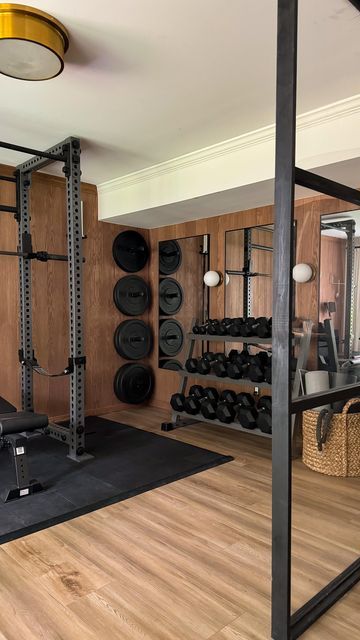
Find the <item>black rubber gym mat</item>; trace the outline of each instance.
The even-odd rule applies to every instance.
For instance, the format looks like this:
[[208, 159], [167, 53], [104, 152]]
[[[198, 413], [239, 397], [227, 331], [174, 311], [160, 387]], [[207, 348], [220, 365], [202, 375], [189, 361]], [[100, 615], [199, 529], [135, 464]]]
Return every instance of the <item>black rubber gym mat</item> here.
[[[40, 530], [152, 489], [232, 460], [233, 458], [122, 424], [97, 417], [88, 417], [86, 421], [87, 438], [87, 451], [95, 456], [93, 460], [81, 464], [68, 460], [66, 446], [49, 437], [41, 436], [28, 440], [28, 456], [31, 478], [35, 478], [45, 485], [45, 491], [7, 503], [0, 502], [0, 544]], [[14, 469], [9, 453], [2, 450], [0, 470], [0, 491], [14, 483]]]

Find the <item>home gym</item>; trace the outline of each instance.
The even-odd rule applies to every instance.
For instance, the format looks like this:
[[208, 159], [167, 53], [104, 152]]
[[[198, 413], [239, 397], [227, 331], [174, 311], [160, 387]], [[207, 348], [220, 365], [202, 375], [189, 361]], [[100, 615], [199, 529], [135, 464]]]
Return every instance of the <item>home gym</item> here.
[[0, 168], [1, 373], [0, 386], [0, 639], [117, 640], [350, 640], [360, 636], [360, 552], [359, 529], [360, 430], [360, 102], [357, 94], [360, 21], [359, 0], [320, 0], [314, 7], [303, 0], [212, 1], [147, 3], [109, 0], [103, 14], [90, 15], [83, 0], [74, 4], [40, 0], [33, 7], [0, 3], [0, 81], [2, 85]]

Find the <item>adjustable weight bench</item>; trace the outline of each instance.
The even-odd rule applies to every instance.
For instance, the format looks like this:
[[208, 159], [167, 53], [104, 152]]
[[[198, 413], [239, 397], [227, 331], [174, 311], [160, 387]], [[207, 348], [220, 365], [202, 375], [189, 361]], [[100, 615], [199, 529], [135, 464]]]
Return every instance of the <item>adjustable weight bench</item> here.
[[3, 501], [6, 502], [33, 494], [42, 490], [43, 486], [36, 480], [30, 480], [28, 466], [26, 446], [27, 441], [23, 433], [41, 429], [45, 429], [48, 425], [48, 417], [43, 414], [39, 414], [24, 411], [18, 412], [15, 407], [2, 398], [0, 398], [0, 439], [3, 445], [7, 447], [11, 450], [15, 468], [16, 480], [16, 485], [5, 490], [1, 495]]

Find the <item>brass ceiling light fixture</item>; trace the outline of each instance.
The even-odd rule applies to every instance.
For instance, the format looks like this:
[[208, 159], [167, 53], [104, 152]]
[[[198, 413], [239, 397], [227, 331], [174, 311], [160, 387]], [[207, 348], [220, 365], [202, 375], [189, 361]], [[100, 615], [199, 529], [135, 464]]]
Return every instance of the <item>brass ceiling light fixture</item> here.
[[69, 44], [68, 34], [64, 26], [57, 20], [45, 12], [25, 5], [0, 3], [0, 73], [14, 78], [33, 81], [46, 80], [54, 77], [60, 74], [64, 67], [64, 56]]

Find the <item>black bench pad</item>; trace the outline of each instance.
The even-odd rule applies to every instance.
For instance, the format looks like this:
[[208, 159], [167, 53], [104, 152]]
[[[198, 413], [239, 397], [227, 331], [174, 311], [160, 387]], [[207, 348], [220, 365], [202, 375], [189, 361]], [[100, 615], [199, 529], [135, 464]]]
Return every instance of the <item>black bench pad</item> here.
[[0, 414], [0, 436], [4, 436], [12, 434], [20, 433], [24, 431], [32, 431], [44, 428], [48, 426], [48, 417], [44, 414], [38, 414], [31, 412], [17, 412], [15, 413], [6, 413]]

